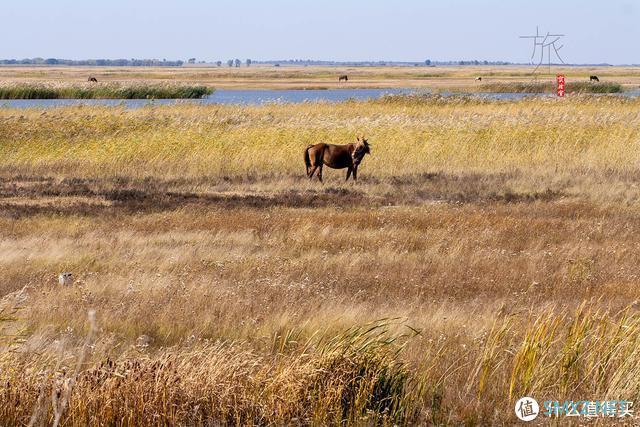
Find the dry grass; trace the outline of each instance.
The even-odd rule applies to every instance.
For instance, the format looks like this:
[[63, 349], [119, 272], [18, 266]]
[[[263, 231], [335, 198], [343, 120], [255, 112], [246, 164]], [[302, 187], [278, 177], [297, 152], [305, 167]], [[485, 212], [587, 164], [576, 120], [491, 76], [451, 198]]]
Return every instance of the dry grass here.
[[[637, 342], [640, 338], [638, 230], [640, 122], [637, 101], [606, 97], [504, 102], [458, 99], [394, 97], [375, 102], [251, 107], [191, 106], [153, 107], [136, 110], [94, 107], [29, 110], [0, 109], [0, 264], [2, 304], [0, 366], [0, 418], [2, 424], [54, 421], [53, 396], [71, 396], [61, 418], [66, 425], [109, 424], [119, 425], [204, 424], [212, 420], [226, 424], [513, 424], [513, 403], [524, 394], [543, 399], [639, 399]], [[325, 187], [303, 177], [302, 148], [316, 141], [343, 143], [363, 132], [370, 136], [374, 154], [363, 162], [358, 185], [342, 183], [343, 172], [327, 171]], [[97, 338], [83, 355], [89, 309], [97, 310]], [[55, 280], [60, 271], [74, 272], [74, 286], [60, 289]], [[73, 368], [83, 359], [77, 379]]]
[[78, 107], [22, 110], [0, 109], [2, 167], [28, 175], [44, 174], [71, 177], [105, 176], [183, 178], [219, 178], [300, 176], [302, 148], [316, 142], [345, 143], [355, 140], [355, 135], [365, 133], [374, 145], [374, 155], [367, 159], [365, 176], [387, 177], [437, 172], [494, 173], [515, 170], [541, 172], [591, 170], [635, 171], [638, 165], [638, 100], [580, 97], [565, 100], [536, 99], [519, 102], [502, 102], [417, 96], [395, 97], [364, 103], [281, 105], [250, 107], [182, 105], [173, 107], [147, 107], [134, 110], [105, 107]]
[[[526, 66], [400, 67], [363, 67], [285, 66], [280, 67], [256, 66], [237, 68], [217, 67], [98, 67], [0, 66], [0, 80], [11, 83], [56, 82], [77, 83], [86, 82], [88, 75], [96, 76], [100, 82], [130, 83], [141, 82], [179, 82], [191, 84], [205, 85], [210, 87], [236, 89], [241, 88], [274, 89], [331, 88], [358, 87], [365, 88], [430, 88], [436, 90], [478, 91], [479, 86], [489, 83], [530, 84], [533, 79], [532, 72], [534, 67]], [[566, 74], [568, 83], [589, 82], [589, 75], [598, 75], [603, 83], [614, 81], [620, 83], [626, 88], [637, 89], [640, 84], [640, 67], [552, 67], [550, 71], [546, 68], [537, 73], [536, 81], [552, 84], [557, 73]], [[338, 75], [349, 75], [349, 84], [338, 83]], [[477, 76], [482, 76], [482, 82], [474, 81]]]

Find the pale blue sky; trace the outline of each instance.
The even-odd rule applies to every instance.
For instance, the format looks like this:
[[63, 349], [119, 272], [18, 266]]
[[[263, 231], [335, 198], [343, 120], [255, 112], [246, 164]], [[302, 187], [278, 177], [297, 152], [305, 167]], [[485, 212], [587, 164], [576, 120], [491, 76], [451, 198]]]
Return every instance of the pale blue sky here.
[[527, 62], [532, 49], [527, 41], [518, 39], [518, 35], [535, 32], [535, 25], [540, 25], [541, 30], [567, 33], [562, 52], [565, 61], [575, 63], [640, 63], [640, 0], [634, 0], [396, 0], [264, 0], [105, 0], [101, 1], [57, 0], [4, 0], [0, 8], [0, 58], [53, 57], [72, 59], [103, 58], [152, 58], [213, 60], [233, 58], [272, 59], [302, 58], [336, 60], [423, 60], [427, 58], [439, 60], [480, 59]]

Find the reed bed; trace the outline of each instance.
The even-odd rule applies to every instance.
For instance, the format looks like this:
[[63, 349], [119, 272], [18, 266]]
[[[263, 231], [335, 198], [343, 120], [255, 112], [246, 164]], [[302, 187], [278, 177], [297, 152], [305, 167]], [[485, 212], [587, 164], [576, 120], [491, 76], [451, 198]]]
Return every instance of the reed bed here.
[[[0, 420], [20, 424], [34, 414], [47, 424], [53, 420], [55, 411], [47, 400], [38, 401], [38, 396], [70, 394], [71, 405], [64, 415], [67, 423], [82, 425], [98, 423], [135, 424], [206, 424], [211, 420], [227, 424], [266, 424], [296, 422], [300, 424], [358, 424], [366, 421], [389, 425], [407, 422], [413, 415], [407, 398], [412, 386], [406, 366], [397, 357], [403, 335], [391, 334], [387, 321], [352, 328], [337, 336], [325, 336], [302, 343], [292, 342], [295, 331], [284, 337], [275, 337], [273, 354], [258, 354], [244, 343], [222, 343], [198, 344], [187, 348], [170, 348], [149, 358], [134, 358], [104, 359], [93, 367], [85, 370], [75, 379], [73, 389], [65, 388], [69, 374], [64, 367], [43, 373], [35, 360], [13, 360], [14, 366], [24, 372], [26, 376], [2, 375], [3, 385], [0, 389], [4, 404], [0, 410]], [[295, 348], [283, 351], [285, 346]]]
[[[637, 380], [638, 353], [636, 344], [640, 338], [640, 316], [634, 307], [616, 313], [584, 304], [571, 313], [552, 307], [538, 314], [494, 317], [492, 325], [473, 336], [438, 337], [430, 331], [393, 332], [398, 327], [387, 319], [355, 327], [334, 335], [322, 335], [295, 328], [273, 334], [270, 351], [260, 352], [243, 342], [195, 342], [148, 353], [141, 347], [113, 359], [94, 350], [77, 375], [71, 372], [82, 350], [50, 350], [40, 355], [3, 354], [0, 363], [6, 367], [0, 374], [0, 419], [9, 424], [50, 424], [59, 416], [67, 425], [108, 424], [128, 425], [187, 424], [204, 425], [212, 421], [235, 425], [302, 424], [392, 425], [421, 423], [438, 424], [491, 424], [512, 421], [512, 406], [520, 396], [535, 396], [538, 401], [579, 401], [584, 395], [596, 400], [639, 400], [640, 384]], [[56, 400], [68, 398], [68, 406], [55, 409]]]
[[373, 153], [364, 165], [362, 176], [386, 177], [436, 172], [504, 172], [516, 170], [534, 171], [593, 169], [633, 170], [637, 167], [639, 122], [637, 112], [640, 99], [577, 97], [567, 99], [532, 99], [516, 102], [408, 96], [386, 98], [378, 101], [339, 104], [313, 103], [292, 106], [275, 104], [259, 107], [243, 107], [208, 105], [153, 106], [131, 110], [115, 107], [78, 107], [22, 110], [0, 109], [0, 153], [4, 167], [20, 168], [23, 173], [45, 174], [58, 173], [68, 176], [106, 175], [180, 177], [299, 176], [303, 170], [302, 151], [307, 145], [322, 142], [342, 144], [354, 141], [357, 134], [366, 134], [373, 145]]
[[[539, 400], [638, 400], [640, 256], [639, 100], [589, 96], [511, 101], [429, 96], [390, 97], [375, 101], [246, 107], [223, 106], [73, 107], [25, 110], [0, 108], [0, 392], [0, 424], [121, 425], [299, 424], [304, 425], [507, 425], [516, 422], [513, 405], [524, 394]], [[324, 185], [306, 180], [301, 151], [314, 142], [346, 143], [365, 133], [373, 151], [362, 163], [357, 184], [343, 182], [343, 172], [326, 170]], [[57, 275], [65, 270], [74, 273], [73, 286], [58, 286]]]
[[[528, 93], [532, 94], [555, 93], [557, 88], [556, 84], [552, 82], [539, 82], [533, 81], [531, 82], [513, 82], [485, 83], [478, 87], [478, 92], [499, 93]], [[615, 82], [604, 82], [600, 83], [580, 82], [571, 81], [566, 83], [566, 92], [570, 94], [611, 94], [622, 93], [624, 90], [622, 84]]]
[[113, 83], [87, 83], [82, 85], [31, 83], [23, 83], [21, 84], [5, 84], [0, 86], [0, 99], [198, 99], [213, 93], [213, 89], [203, 86], [197, 86], [181, 84], [143, 84], [139, 83], [126, 85]]

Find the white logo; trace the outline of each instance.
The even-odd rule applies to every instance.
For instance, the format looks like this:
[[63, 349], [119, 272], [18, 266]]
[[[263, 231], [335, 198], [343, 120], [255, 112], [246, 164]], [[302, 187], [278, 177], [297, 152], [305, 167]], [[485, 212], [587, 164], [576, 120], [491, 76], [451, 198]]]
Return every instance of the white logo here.
[[531, 421], [535, 419], [539, 413], [539, 406], [538, 402], [534, 399], [530, 397], [523, 397], [516, 402], [515, 409], [515, 413], [518, 418], [523, 421]]

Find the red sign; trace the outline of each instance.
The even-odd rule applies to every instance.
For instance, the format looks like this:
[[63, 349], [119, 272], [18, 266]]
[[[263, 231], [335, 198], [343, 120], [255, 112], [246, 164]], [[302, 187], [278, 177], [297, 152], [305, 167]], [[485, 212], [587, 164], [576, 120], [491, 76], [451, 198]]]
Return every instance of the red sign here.
[[565, 95], [565, 77], [566, 76], [558, 74], [560, 75], [557, 75], [557, 96], [560, 97], [564, 97]]

